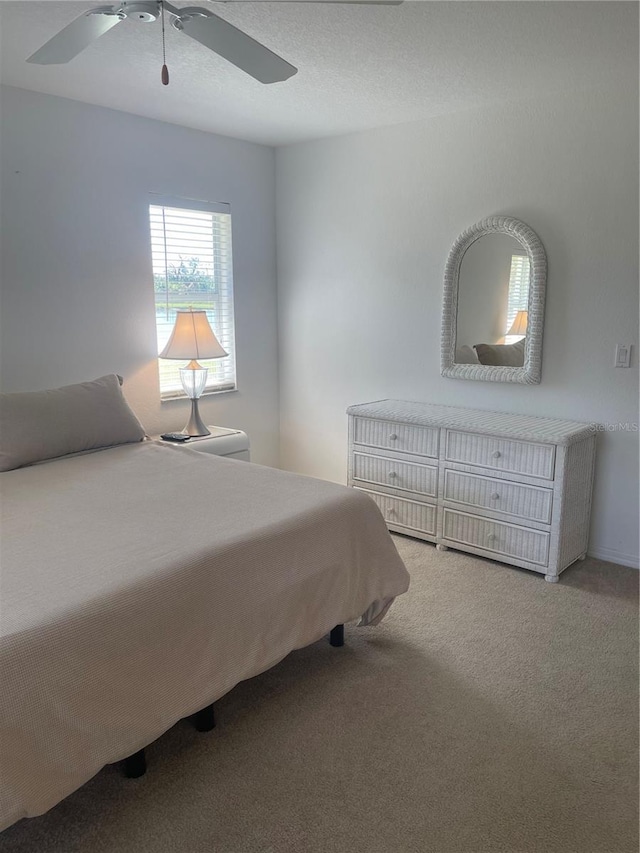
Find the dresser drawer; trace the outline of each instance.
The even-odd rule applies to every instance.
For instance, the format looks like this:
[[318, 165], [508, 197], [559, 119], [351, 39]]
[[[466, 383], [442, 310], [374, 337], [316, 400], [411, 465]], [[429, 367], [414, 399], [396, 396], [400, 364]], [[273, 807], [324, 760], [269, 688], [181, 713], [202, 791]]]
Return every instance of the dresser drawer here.
[[548, 561], [549, 534], [543, 531], [537, 531], [444, 508], [443, 529], [443, 537], [448, 540], [477, 547], [489, 552], [525, 561], [545, 567]]
[[388, 449], [430, 457], [437, 458], [439, 429], [408, 424], [403, 424], [356, 417], [353, 423], [353, 440], [355, 444]]
[[470, 464], [501, 471], [517, 473], [551, 480], [554, 476], [555, 447], [551, 445], [511, 440], [464, 432], [447, 430], [445, 456], [448, 461]]
[[437, 467], [401, 461], [392, 458], [375, 456], [354, 451], [353, 458], [353, 480], [361, 481], [419, 493], [435, 498], [437, 493]]
[[464, 504], [469, 506], [489, 509], [524, 519], [545, 523], [550, 523], [553, 493], [550, 489], [520, 484], [448, 469], [445, 472], [443, 496], [445, 500]]
[[435, 536], [436, 524], [436, 506], [368, 491], [366, 492], [375, 500], [388, 524], [405, 527]]

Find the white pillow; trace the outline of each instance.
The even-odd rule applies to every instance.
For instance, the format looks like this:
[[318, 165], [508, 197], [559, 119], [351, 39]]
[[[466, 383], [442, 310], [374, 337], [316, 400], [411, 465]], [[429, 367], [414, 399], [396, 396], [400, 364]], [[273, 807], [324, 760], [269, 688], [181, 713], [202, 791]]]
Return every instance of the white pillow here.
[[455, 363], [460, 364], [479, 364], [479, 361], [475, 351], [469, 345], [462, 345], [456, 349], [455, 356]]
[[44, 391], [0, 394], [0, 471], [7, 471], [37, 462], [82, 451], [121, 444], [141, 441], [145, 435], [144, 429], [123, 396], [118, 375], [110, 374], [96, 380]]
[[480, 344], [474, 345], [480, 363], [484, 365], [499, 366], [510, 366], [521, 367], [524, 365], [525, 343], [525, 337], [521, 340], [512, 345], [498, 345]]

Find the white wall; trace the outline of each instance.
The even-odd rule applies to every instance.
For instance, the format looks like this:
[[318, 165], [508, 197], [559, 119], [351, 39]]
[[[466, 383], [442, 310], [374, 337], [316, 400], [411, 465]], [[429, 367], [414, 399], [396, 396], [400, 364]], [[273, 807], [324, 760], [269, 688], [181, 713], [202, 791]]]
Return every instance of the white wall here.
[[155, 322], [148, 219], [149, 191], [180, 197], [229, 202], [232, 208], [238, 391], [202, 398], [201, 409], [205, 422], [243, 428], [250, 434], [253, 460], [268, 464], [278, 464], [277, 326], [275, 266], [275, 156], [272, 148], [208, 134], [60, 98], [4, 87], [0, 106], [2, 182], [0, 200], [2, 218], [1, 373], [3, 390], [34, 390], [94, 378], [108, 372], [122, 373], [128, 400], [150, 433], [181, 429], [187, 419], [189, 405], [185, 400], [160, 403], [157, 372]]
[[[615, 91], [523, 102], [278, 149], [277, 156], [279, 328], [280, 340], [281, 458], [283, 467], [341, 482], [346, 476], [347, 421], [344, 410], [349, 404], [390, 397], [601, 422], [638, 422], [638, 352], [634, 352], [632, 370], [613, 369], [614, 344], [638, 341], [638, 89], [637, 55]], [[464, 229], [491, 214], [520, 217], [538, 233], [547, 251], [549, 267], [542, 383], [538, 386], [517, 386], [441, 378], [439, 360], [443, 270], [450, 247]], [[618, 431], [600, 434], [590, 552], [603, 558], [638, 565], [638, 434]]]

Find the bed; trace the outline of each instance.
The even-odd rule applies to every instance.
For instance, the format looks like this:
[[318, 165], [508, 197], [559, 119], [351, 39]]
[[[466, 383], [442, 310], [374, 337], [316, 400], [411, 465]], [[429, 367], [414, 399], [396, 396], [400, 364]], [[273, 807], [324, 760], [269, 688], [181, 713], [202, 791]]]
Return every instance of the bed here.
[[396, 597], [408, 589], [408, 577], [376, 504], [364, 493], [331, 483], [144, 439], [5, 471], [0, 475], [2, 532], [0, 588], [0, 830], [23, 817], [40, 815], [87, 781], [105, 765], [127, 758], [160, 736], [178, 720], [195, 713], [228, 692], [236, 684], [271, 667], [293, 650], [317, 641], [337, 625], [358, 619], [363, 626], [379, 623]]

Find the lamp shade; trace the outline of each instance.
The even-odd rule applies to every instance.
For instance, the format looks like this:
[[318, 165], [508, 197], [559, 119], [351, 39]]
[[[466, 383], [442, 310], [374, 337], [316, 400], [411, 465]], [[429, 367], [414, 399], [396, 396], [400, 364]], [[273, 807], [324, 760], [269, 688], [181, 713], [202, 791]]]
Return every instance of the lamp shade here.
[[174, 327], [168, 342], [160, 354], [160, 358], [185, 360], [217, 358], [229, 355], [222, 347], [216, 337], [208, 321], [205, 310], [178, 310]]
[[518, 310], [513, 322], [507, 334], [509, 336], [525, 336], [527, 329], [527, 322], [528, 312], [525, 310]]

